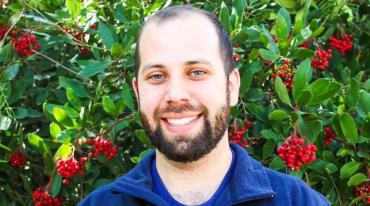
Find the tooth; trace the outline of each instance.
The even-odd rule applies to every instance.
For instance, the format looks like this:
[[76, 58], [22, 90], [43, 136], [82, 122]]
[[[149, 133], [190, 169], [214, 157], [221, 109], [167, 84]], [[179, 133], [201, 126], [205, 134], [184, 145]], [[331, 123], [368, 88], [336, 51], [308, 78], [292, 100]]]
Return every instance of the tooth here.
[[190, 118], [174, 119], [167, 119], [167, 120], [171, 125], [178, 126], [184, 125], [189, 123], [196, 119], [196, 117], [190, 117]]

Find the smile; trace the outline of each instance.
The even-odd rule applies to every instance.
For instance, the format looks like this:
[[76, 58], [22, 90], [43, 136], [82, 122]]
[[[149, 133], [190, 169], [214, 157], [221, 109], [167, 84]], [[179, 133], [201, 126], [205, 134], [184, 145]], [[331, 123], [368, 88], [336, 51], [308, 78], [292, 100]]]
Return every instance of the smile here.
[[170, 116], [163, 118], [161, 120], [164, 125], [166, 129], [172, 133], [179, 134], [185, 134], [191, 131], [195, 126], [199, 120], [201, 116], [201, 114], [197, 114], [199, 115], [186, 116], [182, 115]]
[[168, 123], [174, 126], [180, 126], [188, 124], [192, 122], [199, 117], [197, 116], [193, 116], [195, 117], [191, 117], [179, 119], [166, 119]]

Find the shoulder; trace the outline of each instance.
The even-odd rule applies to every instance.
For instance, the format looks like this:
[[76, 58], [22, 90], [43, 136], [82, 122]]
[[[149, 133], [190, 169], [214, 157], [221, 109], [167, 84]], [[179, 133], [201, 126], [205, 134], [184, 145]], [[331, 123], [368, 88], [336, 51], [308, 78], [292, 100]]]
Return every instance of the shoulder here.
[[110, 199], [110, 197], [109, 197], [111, 193], [110, 191], [112, 186], [114, 183], [114, 182], [100, 187], [96, 189], [86, 197], [80, 202], [79, 202], [78, 206], [90, 206], [99, 204], [99, 202], [104, 202]]
[[270, 181], [272, 187], [276, 194], [276, 198], [280, 200], [290, 201], [295, 204], [299, 203], [299, 205], [309, 205], [326, 206], [331, 205], [325, 197], [320, 193], [316, 191], [299, 178], [292, 176], [266, 168], [265, 169], [266, 173]]

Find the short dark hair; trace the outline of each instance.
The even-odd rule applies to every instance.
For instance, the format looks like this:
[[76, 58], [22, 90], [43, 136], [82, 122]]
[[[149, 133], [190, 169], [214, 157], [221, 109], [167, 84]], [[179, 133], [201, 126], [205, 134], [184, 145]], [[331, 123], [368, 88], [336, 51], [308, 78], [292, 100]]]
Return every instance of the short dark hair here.
[[153, 21], [157, 23], [161, 23], [175, 18], [182, 14], [187, 12], [199, 14], [205, 16], [214, 26], [217, 32], [219, 42], [220, 52], [222, 59], [224, 63], [224, 69], [227, 80], [230, 73], [235, 67], [235, 63], [233, 57], [233, 46], [230, 40], [228, 33], [216, 16], [206, 11], [193, 7], [190, 5], [178, 5], [176, 6], [168, 7], [164, 9], [159, 11], [149, 18], [144, 24], [139, 34], [136, 45], [135, 52], [135, 68], [136, 77], [137, 79], [140, 65], [140, 53], [139, 55], [140, 41], [142, 32], [147, 24]]

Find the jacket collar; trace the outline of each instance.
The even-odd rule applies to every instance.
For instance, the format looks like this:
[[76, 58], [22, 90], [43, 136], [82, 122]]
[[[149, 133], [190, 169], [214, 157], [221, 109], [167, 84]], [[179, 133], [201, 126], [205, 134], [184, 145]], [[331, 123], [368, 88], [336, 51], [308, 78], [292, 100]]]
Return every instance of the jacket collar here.
[[[272, 188], [265, 170], [261, 164], [249, 156], [246, 151], [237, 144], [231, 143], [230, 147], [235, 153], [236, 160], [233, 173], [230, 184], [228, 186], [220, 196], [219, 198], [222, 202], [227, 201], [233, 204], [253, 200], [273, 197], [275, 194]], [[124, 193], [144, 199], [157, 205], [167, 205], [162, 198], [152, 192], [152, 182], [151, 167], [155, 157], [155, 152], [151, 151], [148, 155], [125, 176], [121, 177], [112, 184], [111, 191], [114, 194]]]

